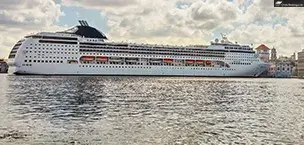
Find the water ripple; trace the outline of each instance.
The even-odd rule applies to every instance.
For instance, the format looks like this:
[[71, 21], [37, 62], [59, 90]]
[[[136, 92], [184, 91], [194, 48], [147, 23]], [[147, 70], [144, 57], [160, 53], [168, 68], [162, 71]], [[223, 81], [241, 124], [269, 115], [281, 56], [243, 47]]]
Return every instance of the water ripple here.
[[27, 76], [14, 76], [0, 75], [0, 88], [2, 92], [0, 96], [0, 143], [9, 144], [113, 144], [226, 144], [304, 144], [304, 103], [303, 94], [304, 81], [295, 79], [244, 79], [202, 78], [171, 78], [149, 77], [53, 77]]

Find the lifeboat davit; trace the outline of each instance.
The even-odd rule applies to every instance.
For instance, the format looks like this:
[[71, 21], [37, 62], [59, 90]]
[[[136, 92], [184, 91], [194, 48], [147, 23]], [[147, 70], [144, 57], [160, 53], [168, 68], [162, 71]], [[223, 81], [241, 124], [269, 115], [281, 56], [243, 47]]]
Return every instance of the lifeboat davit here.
[[93, 56], [82, 56], [80, 59], [83, 61], [94, 61], [95, 57]]

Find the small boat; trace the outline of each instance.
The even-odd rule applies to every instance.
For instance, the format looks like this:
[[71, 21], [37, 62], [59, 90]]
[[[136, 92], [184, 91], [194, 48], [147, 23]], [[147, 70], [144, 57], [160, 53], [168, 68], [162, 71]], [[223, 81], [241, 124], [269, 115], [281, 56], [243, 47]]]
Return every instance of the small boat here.
[[164, 59], [164, 62], [167, 63], [173, 63], [173, 59]]
[[104, 56], [97, 56], [96, 59], [98, 61], [104, 62], [108, 60], [108, 57]]
[[196, 63], [199, 64], [204, 64], [205, 61], [203, 60], [196, 60]]
[[108, 60], [111, 62], [122, 62], [122, 60]]
[[112, 58], [114, 57], [108, 59], [110, 60], [108, 61], [113, 62], [122, 62], [123, 61], [122, 58]]
[[161, 63], [162, 61], [162, 59], [150, 59], [150, 61], [148, 62], [155, 63]]
[[95, 59], [95, 57], [93, 56], [83, 56], [79, 59], [82, 61], [94, 61]]
[[78, 64], [78, 61], [76, 60], [67, 60], [67, 63], [70, 64]]
[[186, 63], [191, 64], [192, 64], [196, 61], [194, 60], [186, 60]]
[[138, 62], [138, 58], [126, 58], [125, 61], [128, 62], [135, 63], [133, 62]]

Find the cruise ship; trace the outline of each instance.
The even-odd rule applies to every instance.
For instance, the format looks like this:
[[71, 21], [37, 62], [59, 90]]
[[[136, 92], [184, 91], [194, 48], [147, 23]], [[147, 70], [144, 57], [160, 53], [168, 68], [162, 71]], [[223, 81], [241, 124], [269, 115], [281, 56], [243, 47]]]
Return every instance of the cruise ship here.
[[15, 44], [10, 52], [8, 62], [9, 66], [9, 73], [20, 75], [119, 75], [142, 76], [203, 76], [226, 77], [257, 77], [267, 69], [266, 65], [249, 45], [242, 45], [230, 42], [225, 35], [222, 35], [222, 40], [217, 39], [209, 45], [195, 45], [181, 46], [169, 45], [120, 42], [113, 42], [109, 41], [105, 34], [97, 29], [90, 26], [86, 21], [80, 20], [78, 25], [65, 31], [59, 32], [41, 32], [26, 36]]

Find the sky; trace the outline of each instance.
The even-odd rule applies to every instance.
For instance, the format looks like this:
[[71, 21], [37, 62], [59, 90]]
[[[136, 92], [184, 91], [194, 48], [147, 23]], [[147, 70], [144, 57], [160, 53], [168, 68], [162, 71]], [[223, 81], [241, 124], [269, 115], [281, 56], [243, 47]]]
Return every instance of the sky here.
[[252, 44], [255, 48], [260, 44], [265, 44], [271, 48], [275, 47], [280, 55], [284, 55], [289, 56], [295, 52], [301, 51], [304, 47], [304, 8], [293, 8], [273, 7], [274, 3], [273, 0], [0, 0], [0, 58], [7, 58], [11, 49], [15, 43], [26, 35], [39, 32], [52, 32], [61, 31], [72, 27], [78, 24], [78, 20], [85, 20], [92, 26], [97, 28], [106, 34], [110, 41], [124, 41], [140, 43], [166, 44], [177, 45], [200, 44], [208, 44], [216, 38], [220, 38], [220, 33], [225, 33], [228, 37], [230, 41], [245, 44]]

